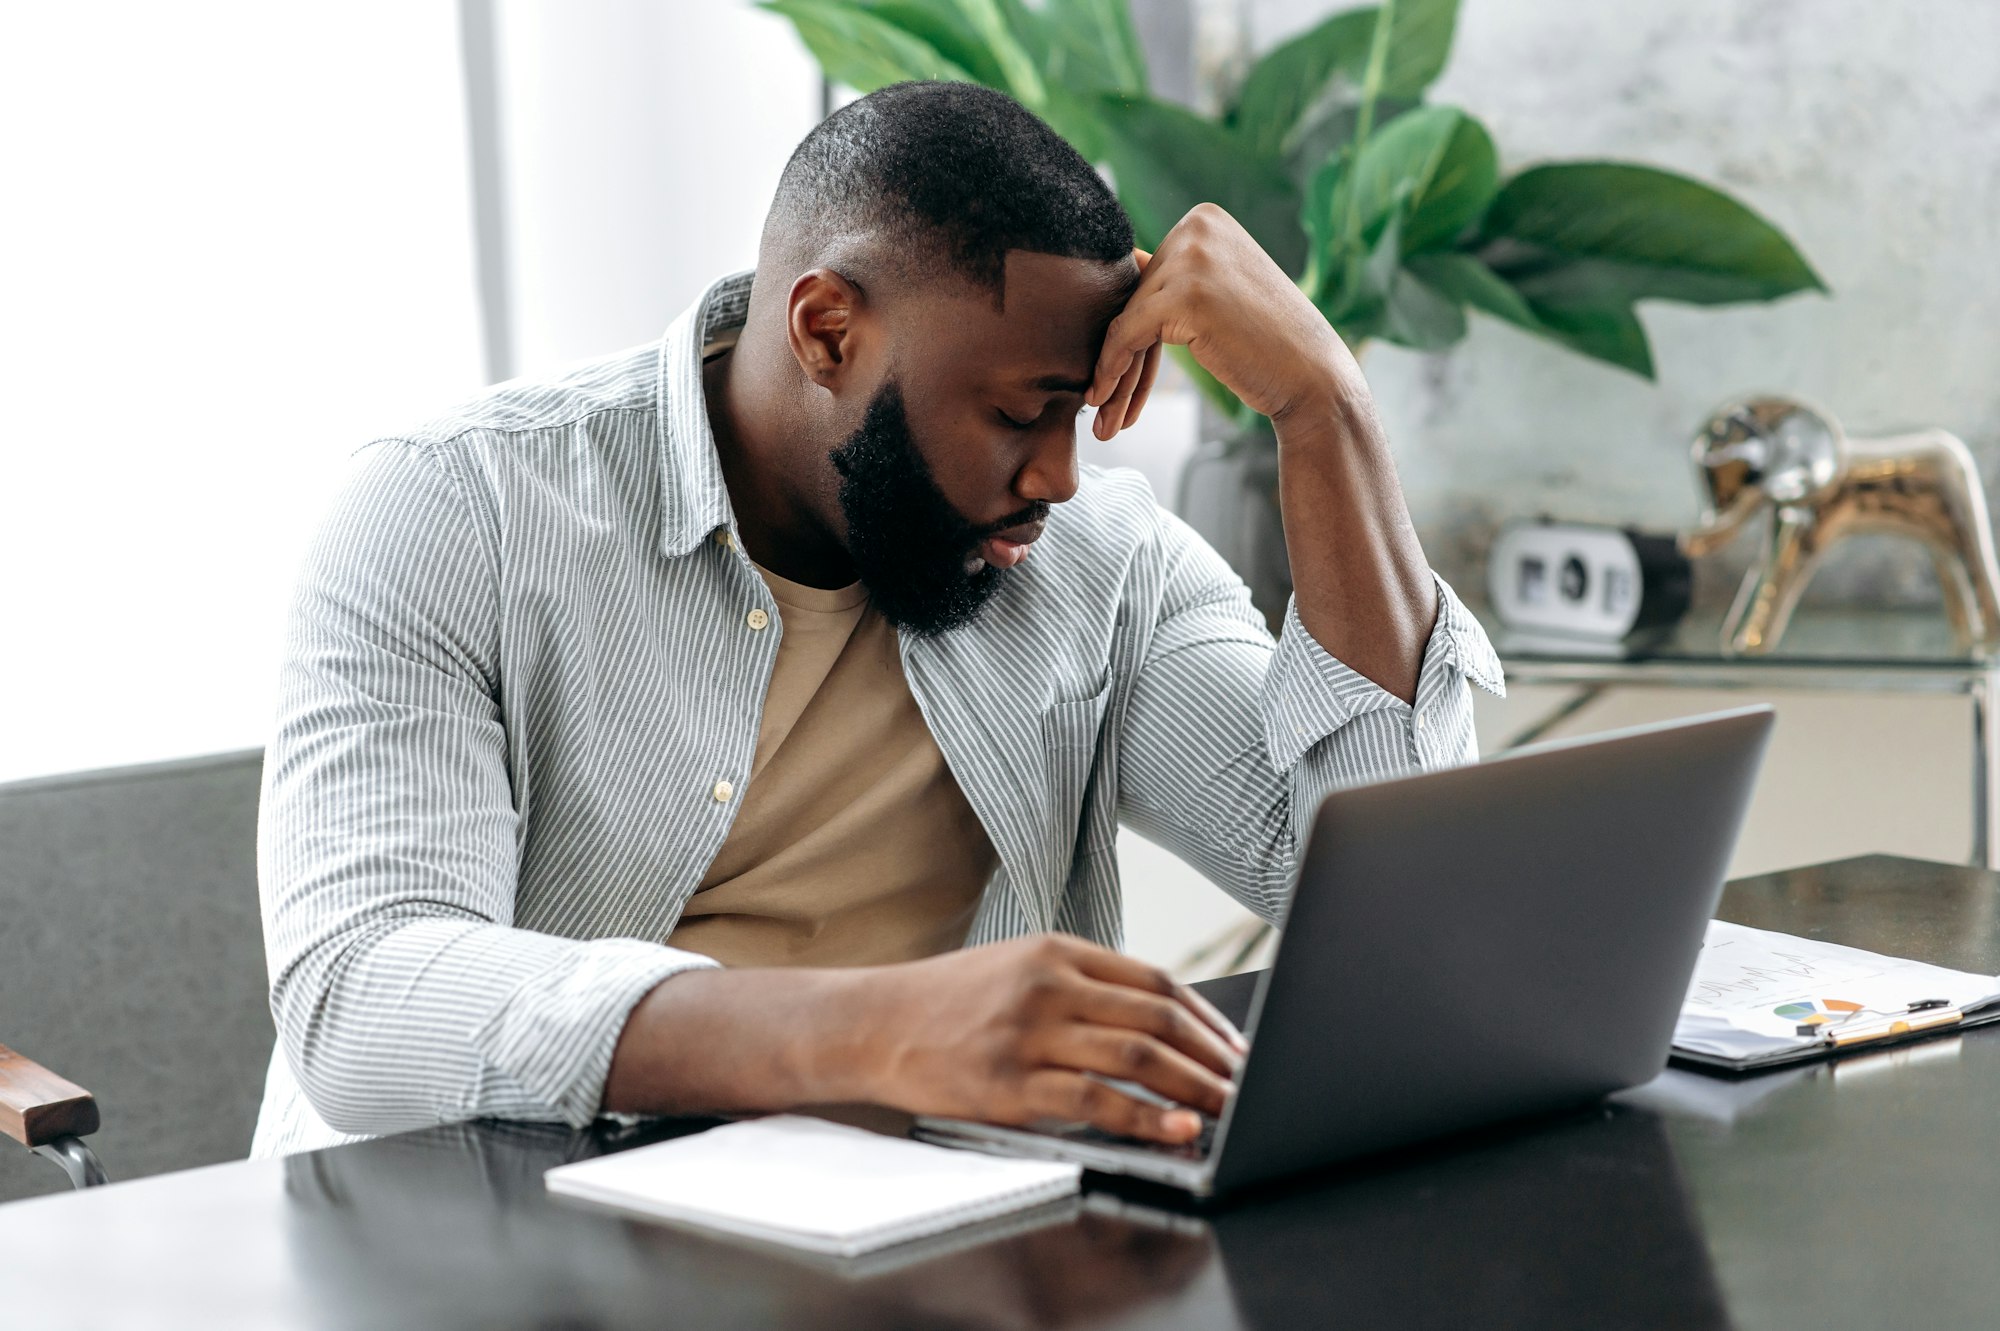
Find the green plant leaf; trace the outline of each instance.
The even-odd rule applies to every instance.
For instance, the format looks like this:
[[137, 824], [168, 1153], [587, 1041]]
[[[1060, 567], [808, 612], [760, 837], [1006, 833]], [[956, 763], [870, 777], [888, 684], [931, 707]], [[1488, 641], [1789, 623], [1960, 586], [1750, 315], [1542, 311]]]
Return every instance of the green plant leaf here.
[[1418, 278], [1401, 264], [1400, 216], [1392, 218], [1371, 258], [1370, 268], [1381, 291], [1381, 311], [1378, 317], [1379, 334], [1388, 341], [1418, 350], [1438, 350], [1462, 340], [1468, 328], [1462, 307]]
[[[1447, 247], [1481, 218], [1498, 191], [1498, 162], [1492, 139], [1478, 121], [1455, 111], [1456, 120], [1439, 151], [1428, 161], [1412, 195], [1402, 238], [1403, 251], [1407, 254]], [[1385, 127], [1376, 142], [1383, 141], [1398, 133], [1412, 114]]]
[[896, 82], [914, 79], [974, 81], [966, 70], [944, 57], [935, 47], [873, 13], [829, 0], [762, 0], [762, 7], [790, 20], [828, 78], [865, 93]]
[[1404, 261], [1407, 269], [1448, 298], [1481, 310], [1564, 347], [1652, 379], [1654, 370], [1646, 334], [1629, 304], [1610, 303], [1587, 305], [1533, 303], [1473, 255], [1461, 252], [1413, 254]]
[[1351, 171], [1338, 156], [1320, 169], [1308, 184], [1302, 218], [1311, 252], [1304, 285], [1334, 320], [1353, 318], [1368, 302], [1357, 283], [1363, 254], [1374, 250], [1386, 227], [1396, 226], [1403, 253], [1438, 248], [1453, 241], [1482, 214], [1496, 187], [1497, 167], [1490, 139], [1477, 123], [1450, 107], [1421, 107], [1392, 122], [1363, 145]]
[[1418, 98], [1439, 75], [1448, 61], [1454, 35], [1458, 0], [1385, 0], [1381, 14], [1388, 23], [1387, 54], [1377, 96]]
[[974, 81], [996, 88], [1007, 87], [1006, 74], [974, 29], [967, 22], [956, 0], [846, 0], [846, 7], [864, 10], [933, 47], [939, 54], [968, 72]]
[[1229, 113], [1229, 121], [1257, 152], [1270, 156], [1281, 155], [1307, 129], [1317, 109], [1321, 120], [1334, 104], [1351, 104], [1366, 67], [1378, 11], [1371, 6], [1337, 13], [1306, 32], [1272, 49], [1251, 68]]
[[1126, 0], [1048, 0], [1040, 13], [1050, 36], [1049, 83], [1064, 83], [1079, 89], [1145, 94], [1149, 86], [1149, 76], [1143, 51]]
[[[1284, 163], [1289, 175], [1303, 184], [1326, 160], [1350, 149], [1357, 132], [1360, 108], [1356, 103], [1341, 103], [1311, 109], [1284, 153]], [[1382, 98], [1374, 104], [1372, 125], [1378, 130], [1421, 104], [1412, 100]]]
[[1052, 80], [1047, 87], [1047, 100], [1041, 112], [1042, 118], [1089, 162], [1102, 164], [1107, 156], [1105, 129], [1100, 108], [1094, 96], [1079, 93]]
[[1576, 307], [1531, 303], [1539, 324], [1530, 330], [1586, 355], [1626, 369], [1651, 381], [1655, 376], [1647, 335], [1631, 307]]
[[1335, 155], [1324, 162], [1305, 184], [1300, 224], [1307, 235], [1308, 262], [1299, 284], [1315, 305], [1330, 306], [1348, 276], [1344, 268], [1345, 255], [1339, 249], [1341, 214], [1335, 211], [1335, 198], [1345, 196], [1342, 187], [1347, 164], [1343, 155]]
[[1046, 87], [1040, 71], [1046, 56], [1046, 49], [1030, 50], [1030, 43], [1040, 48], [1038, 19], [1016, 0], [955, 0], [968, 25], [976, 33], [1007, 78], [1003, 88], [1032, 110], [1039, 111], [1047, 101]]
[[1358, 291], [1352, 292], [1348, 309], [1338, 311], [1337, 327], [1346, 338], [1378, 337], [1417, 350], [1438, 350], [1462, 339], [1466, 331], [1465, 315], [1459, 303], [1430, 286], [1401, 264], [1403, 211], [1394, 209], [1364, 263]]
[[1441, 350], [1463, 340], [1467, 330], [1466, 314], [1459, 304], [1433, 289], [1406, 270], [1400, 270], [1385, 303], [1381, 323], [1381, 336], [1394, 343], [1419, 350]]
[[1383, 0], [1371, 37], [1356, 115], [1353, 151], [1356, 162], [1341, 219], [1339, 250], [1350, 257], [1364, 245], [1363, 195], [1360, 158], [1366, 153], [1376, 129], [1375, 114], [1378, 102], [1385, 96], [1414, 96], [1441, 67], [1448, 54], [1457, 0]]
[[1098, 98], [1104, 119], [1106, 161], [1143, 247], [1150, 250], [1196, 204], [1210, 201], [1230, 212], [1288, 274], [1297, 274], [1305, 264], [1306, 248], [1296, 187], [1274, 161], [1255, 153], [1229, 128], [1178, 106], [1148, 98], [1107, 94]]
[[1547, 165], [1522, 172], [1502, 187], [1482, 222], [1487, 262], [1532, 301], [1569, 307], [1627, 305], [1638, 299], [1661, 298], [1703, 304], [1767, 300], [1802, 290], [1827, 288], [1784, 234], [1746, 206], [1710, 186], [1667, 172], [1626, 163], [1587, 162]]
[[1450, 298], [1530, 330], [1541, 331], [1541, 326], [1525, 298], [1474, 256], [1461, 252], [1415, 254], [1406, 257], [1403, 265], [1427, 284]]
[[[1440, 185], [1438, 174], [1467, 120], [1460, 112], [1450, 107], [1420, 107], [1378, 131], [1362, 146], [1346, 185], [1358, 194], [1355, 205], [1363, 234], [1372, 244], [1395, 206], [1407, 200], [1413, 207], [1426, 198], [1434, 198], [1438, 219], [1431, 224], [1433, 230], [1464, 209], [1462, 193], [1469, 167]], [[1332, 202], [1337, 217], [1348, 204], [1343, 188]], [[1469, 138], [1483, 141], [1483, 130]]]

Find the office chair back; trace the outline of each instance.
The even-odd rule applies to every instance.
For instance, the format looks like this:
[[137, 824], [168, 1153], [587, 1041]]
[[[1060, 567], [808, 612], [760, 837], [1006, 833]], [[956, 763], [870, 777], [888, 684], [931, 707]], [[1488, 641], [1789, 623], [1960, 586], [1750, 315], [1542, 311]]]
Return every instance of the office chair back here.
[[[0, 785], [0, 1042], [93, 1093], [101, 1112], [102, 1129], [87, 1139], [113, 1182], [243, 1157], [248, 1152], [272, 1041], [255, 867], [255, 828], [262, 754], [251, 751]], [[62, 1169], [0, 1138], [0, 1202], [70, 1189]]]

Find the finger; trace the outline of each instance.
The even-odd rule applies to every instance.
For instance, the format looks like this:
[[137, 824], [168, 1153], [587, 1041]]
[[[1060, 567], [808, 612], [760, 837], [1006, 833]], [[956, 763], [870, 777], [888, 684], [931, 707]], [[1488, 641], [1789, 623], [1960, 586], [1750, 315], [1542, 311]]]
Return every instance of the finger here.
[[1106, 405], [1136, 356], [1142, 353], [1143, 347], [1123, 345], [1123, 339], [1113, 341], [1119, 330], [1119, 322], [1115, 320], [1107, 335], [1094, 370], [1091, 383], [1084, 396], [1086, 404], [1101, 409]]
[[1095, 407], [1103, 407], [1131, 365], [1150, 346], [1159, 341], [1161, 329], [1151, 292], [1143, 281], [1141, 286], [1107, 327], [1090, 388], [1085, 392], [1085, 402]]
[[1130, 362], [1109, 399], [1098, 411], [1094, 427], [1099, 439], [1110, 439], [1128, 422], [1130, 403], [1143, 375], [1150, 348]]
[[1190, 1107], [1212, 1116], [1220, 1115], [1235, 1085], [1162, 1041], [1132, 1029], [1067, 1022], [1048, 1039], [1038, 1054], [1049, 1064], [1081, 1071], [1089, 1071], [1135, 1083], [1178, 1104]]
[[1158, 372], [1165, 345], [1156, 342], [1144, 355], [1144, 364], [1139, 383], [1124, 417], [1121, 422], [1121, 428], [1128, 428], [1135, 425], [1148, 398]]
[[1071, 1020], [1146, 1035], [1172, 1048], [1227, 1079], [1240, 1071], [1242, 1056], [1176, 995], [1151, 993], [1125, 986], [1086, 979], [1082, 981], [1066, 1007]]
[[1176, 982], [1164, 971], [1116, 951], [1086, 944], [1074, 954], [1074, 962], [1086, 976], [1174, 999], [1202, 1020], [1204, 1026], [1219, 1035], [1237, 1052], [1247, 1050], [1248, 1045], [1241, 1033], [1210, 1003], [1190, 988]]
[[1143, 274], [1152, 257], [1152, 253], [1139, 248], [1135, 246], [1132, 252], [1139, 271]]
[[1050, 1068], [1031, 1073], [1022, 1087], [1027, 1107], [1032, 1118], [1086, 1123], [1112, 1133], [1169, 1144], [1181, 1144], [1197, 1136], [1202, 1128], [1199, 1116], [1191, 1110], [1150, 1105], [1081, 1073]]
[[1240, 1053], [1247, 1052], [1249, 1047], [1247, 1039], [1239, 1028], [1206, 998], [1190, 986], [1180, 985], [1178, 989], [1178, 995], [1184, 1003], [1196, 1012], [1211, 1028], [1220, 1033], [1233, 1049]]

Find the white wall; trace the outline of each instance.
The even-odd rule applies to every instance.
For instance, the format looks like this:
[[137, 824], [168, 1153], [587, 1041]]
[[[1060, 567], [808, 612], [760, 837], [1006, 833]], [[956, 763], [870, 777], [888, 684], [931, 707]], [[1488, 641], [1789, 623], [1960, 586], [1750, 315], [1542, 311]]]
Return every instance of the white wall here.
[[794, 146], [819, 121], [820, 75], [787, 23], [742, 1], [660, 4], [655, 0], [498, 0], [500, 129], [504, 143], [516, 373], [530, 375], [655, 338], [717, 275], [754, 266], [759, 230], [779, 175]]
[[326, 8], [221, 0], [170, 4], [6, 5], [0, 17], [0, 375], [7, 401], [0, 459], [0, 779], [254, 746], [264, 742], [273, 706], [280, 611], [304, 537], [347, 453], [377, 432], [431, 412], [480, 384], [455, 9], [378, 0]]

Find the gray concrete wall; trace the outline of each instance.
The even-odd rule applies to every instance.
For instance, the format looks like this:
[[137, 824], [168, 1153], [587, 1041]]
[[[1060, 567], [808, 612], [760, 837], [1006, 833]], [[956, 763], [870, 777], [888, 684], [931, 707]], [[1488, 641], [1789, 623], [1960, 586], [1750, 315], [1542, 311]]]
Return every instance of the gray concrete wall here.
[[[1858, 434], [1917, 424], [1944, 426], [1972, 443], [1989, 481], [2000, 480], [2000, 340], [1991, 311], [2000, 303], [2000, 5], [1990, 0], [1674, 0], [1463, 0], [1454, 57], [1431, 96], [1476, 114], [1494, 135], [1507, 171], [1547, 159], [1604, 158], [1644, 161], [1721, 185], [1791, 234], [1835, 293], [1712, 311], [1654, 303], [1640, 308], [1655, 348], [1658, 384], [1580, 359], [1480, 315], [1459, 347], [1433, 355], [1372, 346], [1363, 361], [1395, 440], [1410, 501], [1434, 563], [1462, 581], [1475, 576], [1494, 521], [1540, 513], [1669, 529], [1690, 524], [1698, 511], [1685, 453], [1693, 429], [1719, 402], [1752, 389], [1801, 395], [1827, 406]], [[1846, 594], [1928, 599], [1936, 587], [1923, 561], [1890, 542], [1868, 542], [1828, 563], [1814, 599]], [[1342, 6], [1318, 0], [1247, 0], [1253, 42], [1263, 50]]]

